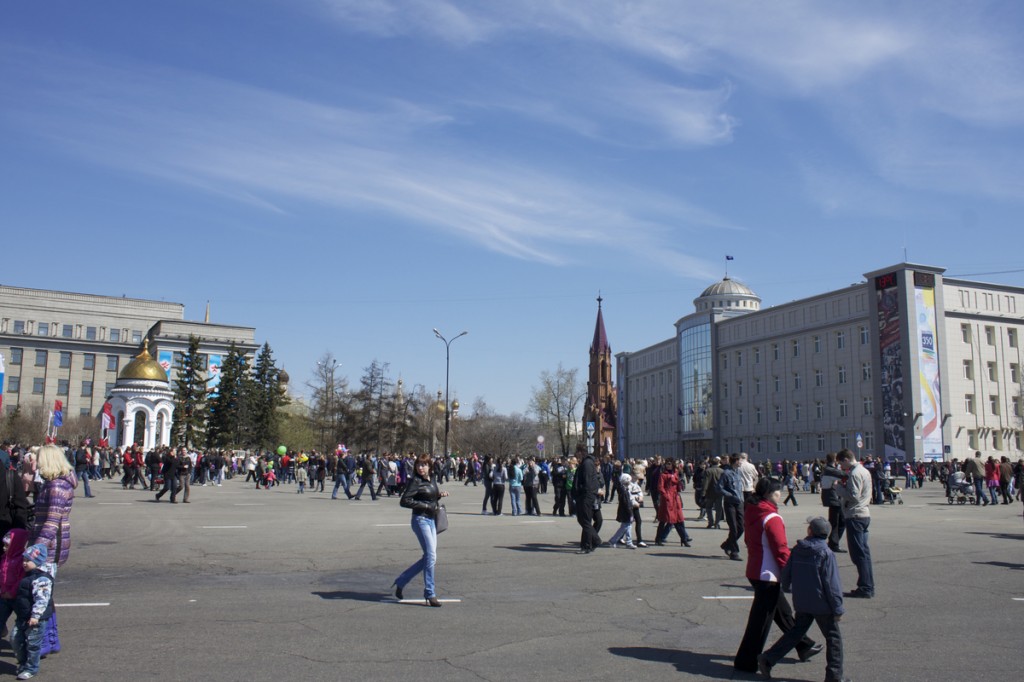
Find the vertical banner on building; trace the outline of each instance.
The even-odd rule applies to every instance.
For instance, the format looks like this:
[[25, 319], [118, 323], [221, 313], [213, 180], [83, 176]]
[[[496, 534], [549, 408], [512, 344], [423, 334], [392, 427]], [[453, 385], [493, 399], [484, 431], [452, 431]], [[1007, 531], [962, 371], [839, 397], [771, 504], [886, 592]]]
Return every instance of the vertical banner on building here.
[[918, 357], [922, 423], [922, 431], [921, 435], [923, 456], [924, 461], [941, 461], [943, 457], [943, 437], [941, 425], [942, 413], [940, 373], [937, 344], [934, 275], [927, 273], [915, 273], [915, 302], [918, 332]]
[[874, 278], [878, 307], [879, 338], [881, 359], [881, 374], [884, 457], [889, 460], [906, 458], [904, 407], [904, 380], [902, 362], [901, 328], [898, 281], [896, 272]]
[[162, 350], [158, 352], [158, 363], [163, 368], [167, 375], [169, 382], [173, 360], [173, 353], [169, 350]]
[[221, 377], [222, 356], [210, 354], [208, 361], [208, 365], [207, 393], [209, 397], [216, 397], [218, 394], [219, 385]]

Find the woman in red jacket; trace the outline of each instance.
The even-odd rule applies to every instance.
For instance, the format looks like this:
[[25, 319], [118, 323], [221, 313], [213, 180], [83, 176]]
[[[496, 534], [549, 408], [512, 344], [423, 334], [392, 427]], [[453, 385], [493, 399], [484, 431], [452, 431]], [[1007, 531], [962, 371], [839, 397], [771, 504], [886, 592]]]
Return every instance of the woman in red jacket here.
[[663, 546], [671, 529], [675, 527], [683, 546], [690, 547], [692, 539], [688, 534], [685, 528], [684, 517], [681, 499], [682, 486], [677, 468], [676, 460], [670, 458], [665, 461], [659, 477], [657, 486], [658, 492], [657, 518], [659, 522], [659, 528], [656, 538], [656, 545]]
[[[753, 499], [744, 508], [744, 537], [748, 552], [746, 575], [754, 590], [754, 597], [743, 638], [734, 660], [734, 668], [747, 672], [758, 672], [757, 658], [763, 651], [773, 619], [784, 633], [794, 626], [793, 613], [781, 590], [780, 579], [782, 570], [788, 561], [790, 553], [787, 541], [784, 521], [777, 511], [782, 487], [778, 481], [770, 478], [761, 478], [755, 487]], [[822, 650], [822, 646], [805, 637], [796, 647], [800, 660], [805, 661]]]
[[989, 456], [985, 464], [985, 475], [987, 487], [991, 500], [991, 504], [995, 505], [999, 504], [998, 494], [1000, 485], [1000, 472], [999, 463], [993, 457]]

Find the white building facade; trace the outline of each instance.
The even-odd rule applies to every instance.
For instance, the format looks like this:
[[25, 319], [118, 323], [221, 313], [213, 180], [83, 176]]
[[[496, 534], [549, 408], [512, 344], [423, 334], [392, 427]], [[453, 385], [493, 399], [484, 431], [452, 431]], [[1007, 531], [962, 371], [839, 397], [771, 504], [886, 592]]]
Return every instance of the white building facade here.
[[[628, 425], [619, 448], [629, 456], [658, 454], [688, 458], [747, 450], [755, 460], [810, 459], [844, 447], [892, 459], [935, 460], [964, 457], [978, 449], [986, 455], [1020, 457], [1024, 415], [1019, 335], [1024, 327], [1024, 289], [944, 278], [942, 268], [904, 263], [866, 274], [865, 281], [847, 288], [761, 310], [759, 298], [743, 285], [727, 279], [710, 287], [694, 301], [696, 312], [676, 322], [677, 337], [634, 353], [618, 354], [618, 383], [630, 393], [620, 403], [620, 423]], [[665, 395], [639, 361], [672, 343], [675, 347], [679, 379], [673, 396]], [[645, 403], [677, 404], [674, 442], [665, 439], [671, 429], [659, 426], [657, 442], [642, 436], [654, 432], [643, 410]], [[658, 373], [669, 371], [665, 361], [651, 368]]]

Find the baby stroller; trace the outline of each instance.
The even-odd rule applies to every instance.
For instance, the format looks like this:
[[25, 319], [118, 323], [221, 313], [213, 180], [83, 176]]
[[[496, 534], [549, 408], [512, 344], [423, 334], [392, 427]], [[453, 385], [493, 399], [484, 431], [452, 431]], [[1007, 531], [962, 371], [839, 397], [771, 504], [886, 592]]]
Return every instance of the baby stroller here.
[[900, 505], [904, 504], [901, 493], [903, 489], [895, 485], [895, 478], [885, 478], [883, 485], [883, 503], [887, 502], [894, 505], [898, 503]]
[[961, 472], [955, 472], [950, 478], [948, 485], [947, 501], [951, 506], [955, 502], [961, 505], [969, 503], [973, 505], [976, 501], [974, 486], [966, 481], [966, 476]]

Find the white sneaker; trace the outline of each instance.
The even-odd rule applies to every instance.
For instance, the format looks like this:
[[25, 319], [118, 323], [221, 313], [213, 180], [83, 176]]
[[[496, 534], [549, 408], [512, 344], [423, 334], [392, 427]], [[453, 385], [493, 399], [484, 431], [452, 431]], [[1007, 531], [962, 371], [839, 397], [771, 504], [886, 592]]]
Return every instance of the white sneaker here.
[[633, 550], [637, 549], [637, 545], [631, 543], [626, 545], [626, 547], [629, 549], [633, 549]]

